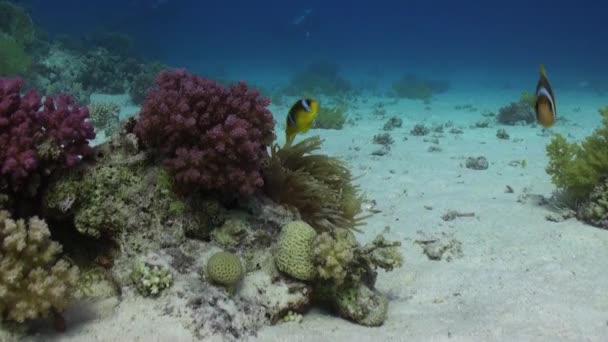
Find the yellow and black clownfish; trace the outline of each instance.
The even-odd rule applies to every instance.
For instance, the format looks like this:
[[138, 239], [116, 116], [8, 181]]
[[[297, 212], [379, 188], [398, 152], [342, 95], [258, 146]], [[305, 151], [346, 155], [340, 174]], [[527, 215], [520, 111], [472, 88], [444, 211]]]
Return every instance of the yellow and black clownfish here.
[[319, 102], [312, 99], [300, 99], [292, 106], [288, 113], [286, 121], [286, 127], [285, 131], [286, 135], [286, 145], [291, 145], [296, 135], [301, 132], [307, 132], [310, 128], [319, 110]]
[[544, 65], [541, 65], [540, 72], [540, 78], [537, 84], [536, 91], [535, 109], [537, 121], [546, 128], [551, 127], [555, 123], [557, 116], [555, 98], [550, 84], [546, 76]]

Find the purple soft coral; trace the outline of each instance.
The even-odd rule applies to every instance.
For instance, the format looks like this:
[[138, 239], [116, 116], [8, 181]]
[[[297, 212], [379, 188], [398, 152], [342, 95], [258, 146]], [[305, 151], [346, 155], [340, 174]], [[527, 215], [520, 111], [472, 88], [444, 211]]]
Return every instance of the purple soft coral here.
[[173, 174], [178, 184], [189, 189], [193, 187], [200, 189], [230, 194], [237, 192], [241, 195], [250, 195], [263, 185], [261, 173], [262, 162], [267, 156], [266, 148], [274, 139], [274, 120], [268, 108], [269, 99], [260, 97], [256, 90], [249, 90], [243, 81], [226, 88], [213, 81], [207, 80], [180, 69], [160, 72], [156, 80], [158, 87], [150, 89], [139, 117], [135, 132], [147, 146], [155, 149], [160, 153], [169, 172]]
[[57, 168], [74, 166], [81, 158], [91, 152], [88, 142], [95, 137], [93, 126], [87, 120], [89, 110], [85, 107], [78, 107], [72, 98], [66, 95], [48, 96], [42, 102], [42, 98], [35, 90], [31, 90], [23, 96], [20, 95], [22, 80], [17, 78], [0, 78], [0, 188], [7, 187], [11, 190], [17, 192], [22, 190], [26, 186], [33, 176], [45, 176]]

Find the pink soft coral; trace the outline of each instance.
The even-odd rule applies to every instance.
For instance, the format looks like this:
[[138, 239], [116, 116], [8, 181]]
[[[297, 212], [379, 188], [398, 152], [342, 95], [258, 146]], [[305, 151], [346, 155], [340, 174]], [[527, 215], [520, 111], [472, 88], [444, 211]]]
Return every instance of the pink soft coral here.
[[249, 90], [243, 81], [226, 88], [217, 83], [192, 74], [182, 69], [170, 71], [163, 71], [157, 77], [156, 81], [158, 86], [149, 90], [134, 131], [146, 145], [157, 150], [164, 160], [164, 164], [182, 188], [189, 189], [200, 189], [228, 194], [250, 195], [263, 185], [261, 173], [262, 162], [267, 156], [266, 148], [274, 139], [274, 120], [268, 108], [269, 100], [260, 96], [257, 90]]
[[[43, 101], [41, 96], [34, 90], [28, 91], [23, 97], [20, 93], [23, 80], [16, 78], [0, 78], [0, 190], [4, 189], [10, 191], [19, 192], [25, 188], [29, 182], [39, 182], [40, 177], [48, 176], [54, 169], [64, 167], [71, 167], [77, 164], [83, 156], [88, 155], [91, 151], [88, 141], [95, 137], [93, 126], [87, 120], [89, 110], [85, 107], [78, 107], [72, 98], [66, 95], [48, 96]], [[36, 190], [30, 186], [27, 190]]]

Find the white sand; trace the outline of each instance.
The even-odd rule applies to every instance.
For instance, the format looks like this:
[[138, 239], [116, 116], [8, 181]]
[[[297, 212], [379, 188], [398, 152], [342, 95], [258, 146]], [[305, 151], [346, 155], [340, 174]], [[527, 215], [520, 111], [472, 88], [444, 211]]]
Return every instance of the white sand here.
[[[312, 130], [310, 134], [321, 134], [326, 140], [323, 151], [347, 158], [369, 198], [374, 199], [382, 212], [372, 217], [359, 239], [365, 243], [390, 226], [386, 238], [400, 240], [405, 258], [404, 267], [392, 272], [379, 274], [377, 287], [391, 298], [388, 321], [381, 327], [369, 328], [356, 325], [316, 309], [305, 315], [301, 323], [289, 323], [263, 328], [253, 340], [264, 341], [485, 341], [607, 341], [608, 335], [608, 231], [586, 225], [573, 219], [558, 223], [545, 220], [548, 209], [537, 205], [534, 195], [549, 196], [554, 188], [544, 170], [546, 164], [545, 145], [551, 138], [538, 136], [539, 128], [497, 126], [473, 129], [468, 126], [481, 119], [481, 111], [495, 110], [518, 95], [512, 94], [493, 97], [466, 98], [458, 94], [447, 93], [432, 104], [431, 115], [420, 102], [403, 101], [386, 107], [387, 117], [381, 120], [371, 116], [371, 107], [380, 100], [388, 104], [388, 99], [371, 99], [350, 111], [351, 119], [359, 112], [364, 119], [340, 131]], [[128, 299], [102, 318], [79, 324], [58, 339], [64, 341], [190, 341], [194, 337], [176, 321], [156, 311], [152, 300]], [[569, 133], [578, 138], [587, 135], [599, 121], [597, 97], [583, 100], [574, 95], [568, 99], [562, 97], [560, 104], [572, 124], [558, 124], [554, 131]], [[408, 133], [415, 123], [445, 122], [451, 120], [464, 129], [464, 134], [456, 135], [445, 132], [440, 140], [441, 152], [427, 152], [429, 143]], [[463, 255], [450, 261], [430, 261], [415, 240], [446, 237], [461, 242]], [[381, 133], [385, 120], [394, 115], [404, 118], [404, 126], [391, 132], [395, 142], [389, 154], [378, 158], [369, 154], [379, 147], [371, 143], [374, 134]], [[485, 155], [491, 164], [487, 170], [475, 171], [463, 167], [465, 157]], [[447, 222], [440, 217], [449, 209], [475, 213], [475, 217], [465, 217]], [[454, 112], [454, 105], [473, 103], [480, 111], [470, 113]], [[511, 136], [510, 140], [498, 140], [495, 135], [498, 128], [505, 128]], [[510, 160], [527, 160], [527, 168], [508, 166]], [[572, 111], [577, 102], [590, 104], [577, 114]], [[530, 195], [524, 204], [517, 201], [525, 187]], [[514, 193], [504, 193], [506, 184], [514, 188]], [[272, 112], [282, 113], [275, 107]]]

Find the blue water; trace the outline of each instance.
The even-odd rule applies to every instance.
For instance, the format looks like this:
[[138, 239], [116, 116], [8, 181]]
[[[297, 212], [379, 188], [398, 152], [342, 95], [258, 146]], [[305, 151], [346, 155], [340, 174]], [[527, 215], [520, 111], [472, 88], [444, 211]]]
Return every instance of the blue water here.
[[[606, 23], [607, 3], [600, 1], [428, 1], [362, 1], [258, 1], [114, 0], [82, 2], [66, 0], [47, 1], [32, 0], [21, 2], [30, 9], [35, 21], [52, 35], [61, 34], [80, 35], [103, 28], [132, 34], [136, 48], [146, 57], [206, 74], [221, 73], [236, 77], [277, 77], [313, 61], [331, 61], [339, 64], [348, 77], [356, 78], [375, 73], [397, 77], [406, 71], [446, 78], [474, 75], [478, 80], [487, 79], [498, 88], [506, 84], [517, 86], [525, 81], [534, 85], [539, 63], [545, 63], [557, 88], [574, 87], [584, 79], [607, 89], [608, 62], [608, 27]], [[306, 16], [297, 24], [296, 18]]]

